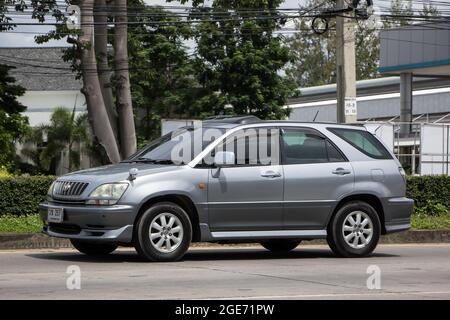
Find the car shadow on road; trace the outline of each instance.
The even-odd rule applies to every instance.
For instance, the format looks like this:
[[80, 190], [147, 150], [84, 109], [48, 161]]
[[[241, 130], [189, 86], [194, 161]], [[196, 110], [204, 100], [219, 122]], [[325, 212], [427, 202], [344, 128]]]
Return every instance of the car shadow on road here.
[[[332, 253], [332, 251], [326, 248], [302, 248], [300, 247], [292, 251], [285, 253], [274, 253], [261, 248], [213, 248], [194, 248], [189, 250], [184, 257], [182, 261], [203, 261], [236, 260], [259, 260], [282, 259], [312, 259], [323, 258], [340, 259]], [[30, 257], [40, 259], [92, 263], [117, 263], [130, 262], [134, 263], [147, 262], [140, 258], [134, 250], [128, 250], [120, 250], [105, 256], [89, 256], [76, 252], [47, 252], [26, 254]], [[396, 255], [375, 252], [371, 256], [363, 259], [385, 257], [396, 257]]]

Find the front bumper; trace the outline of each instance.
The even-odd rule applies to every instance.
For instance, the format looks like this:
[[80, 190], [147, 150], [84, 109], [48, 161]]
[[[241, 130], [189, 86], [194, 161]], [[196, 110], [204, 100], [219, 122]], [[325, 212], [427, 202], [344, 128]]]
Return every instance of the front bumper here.
[[[50, 236], [73, 239], [104, 242], [131, 243], [132, 241], [134, 217], [134, 207], [129, 205], [97, 206], [73, 205], [68, 205], [57, 203], [43, 203], [39, 205], [40, 218], [44, 221], [43, 232]], [[60, 223], [47, 223], [47, 213], [49, 207], [60, 207], [64, 209], [63, 221]]]
[[390, 198], [386, 200], [384, 204], [385, 218], [385, 227], [386, 233], [391, 233], [403, 231], [407, 230], [411, 228], [411, 216], [413, 212], [414, 200], [404, 197], [400, 197], [398, 198]]

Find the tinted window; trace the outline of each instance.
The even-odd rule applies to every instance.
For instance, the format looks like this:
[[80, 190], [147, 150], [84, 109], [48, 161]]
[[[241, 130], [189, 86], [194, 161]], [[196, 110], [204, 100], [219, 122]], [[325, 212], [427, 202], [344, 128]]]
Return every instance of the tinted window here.
[[353, 146], [365, 154], [373, 158], [380, 159], [390, 159], [392, 158], [390, 154], [378, 139], [374, 135], [367, 131], [347, 129], [337, 128], [329, 128], [329, 130], [352, 145]]
[[326, 144], [327, 144], [327, 148], [328, 158], [329, 162], [342, 162], [347, 160], [343, 157], [343, 155], [336, 149], [337, 148], [330, 143], [332, 142], [327, 141]]
[[322, 136], [315, 133], [310, 130], [298, 129], [286, 129], [283, 131], [282, 138], [283, 152], [284, 164], [300, 164], [313, 163], [336, 162], [345, 161], [345, 160], [339, 151], [328, 141]]

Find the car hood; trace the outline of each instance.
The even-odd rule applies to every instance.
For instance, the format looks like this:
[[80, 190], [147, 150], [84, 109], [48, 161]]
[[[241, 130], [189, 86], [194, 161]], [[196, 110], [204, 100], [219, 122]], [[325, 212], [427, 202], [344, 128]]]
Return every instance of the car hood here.
[[63, 181], [78, 181], [89, 182], [94, 181], [99, 183], [116, 182], [126, 180], [129, 176], [129, 171], [132, 167], [138, 169], [138, 177], [161, 172], [165, 172], [179, 170], [183, 166], [169, 165], [163, 165], [132, 162], [134, 163], [121, 163], [93, 168], [73, 172], [59, 177], [58, 180]]

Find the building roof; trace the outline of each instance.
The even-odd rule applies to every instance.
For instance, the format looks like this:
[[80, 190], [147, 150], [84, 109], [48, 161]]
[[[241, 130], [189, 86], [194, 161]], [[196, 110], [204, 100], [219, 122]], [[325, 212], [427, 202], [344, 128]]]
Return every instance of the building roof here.
[[[398, 93], [400, 89], [400, 77], [396, 76], [388, 77], [366, 80], [356, 81], [357, 97], [375, 95], [379, 94]], [[332, 99], [336, 99], [336, 84], [331, 84], [327, 85], [317, 86], [303, 88], [299, 88], [300, 95], [299, 97], [290, 99], [288, 104], [295, 104], [299, 103], [320, 101]], [[450, 86], [450, 78], [413, 77], [413, 90], [442, 88]]]
[[50, 91], [73, 90], [80, 90], [82, 86], [81, 80], [77, 79], [75, 73], [71, 71], [70, 63], [63, 61], [62, 57], [64, 48], [60, 47], [45, 47], [40, 48], [0, 48], [0, 64], [5, 64], [14, 67], [9, 73], [17, 80], [17, 84], [23, 86], [26, 90], [33, 91]]

